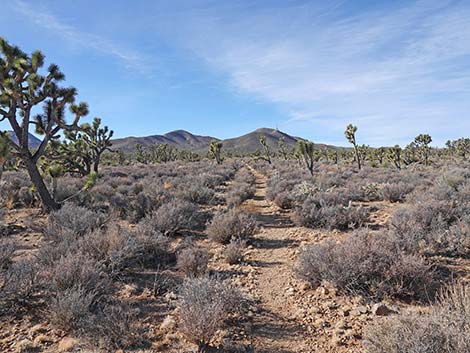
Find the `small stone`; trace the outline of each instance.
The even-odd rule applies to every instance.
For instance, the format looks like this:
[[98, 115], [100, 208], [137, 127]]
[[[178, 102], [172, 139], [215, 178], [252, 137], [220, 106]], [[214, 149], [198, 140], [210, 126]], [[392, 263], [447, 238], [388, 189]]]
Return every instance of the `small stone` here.
[[30, 329], [30, 333], [34, 335], [34, 334], [43, 333], [47, 332], [47, 328], [42, 324], [37, 324]]
[[176, 322], [173, 317], [169, 315], [168, 317], [167, 315], [160, 326], [160, 330], [164, 331], [166, 332], [171, 331], [175, 328], [176, 324]]
[[69, 352], [75, 349], [79, 344], [79, 343], [75, 338], [69, 337], [65, 337], [59, 342], [57, 348], [57, 352]]
[[34, 343], [37, 344], [42, 344], [49, 343], [53, 341], [50, 337], [44, 334], [40, 334], [34, 339]]
[[372, 313], [377, 316], [387, 316], [391, 314], [395, 314], [398, 312], [390, 308], [386, 305], [382, 303], [377, 303], [373, 305], [372, 309]]

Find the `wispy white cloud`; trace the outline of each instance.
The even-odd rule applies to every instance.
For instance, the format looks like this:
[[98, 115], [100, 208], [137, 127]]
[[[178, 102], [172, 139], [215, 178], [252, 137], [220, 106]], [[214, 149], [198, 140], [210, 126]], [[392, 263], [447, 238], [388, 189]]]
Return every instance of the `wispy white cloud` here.
[[373, 144], [406, 142], [420, 132], [428, 132], [436, 136], [435, 141], [441, 144], [445, 138], [457, 137], [470, 129], [470, 6], [464, 1], [425, 1], [403, 2], [400, 6], [386, 5], [369, 10], [353, 13], [344, 1], [320, 5], [316, 2], [299, 5], [287, 5], [282, 8], [258, 8], [238, 6], [234, 9], [208, 8], [191, 13], [187, 12], [172, 18], [169, 27], [160, 26], [160, 30], [166, 30], [184, 45], [206, 61], [209, 66], [226, 74], [232, 85], [239, 91], [279, 105], [290, 117], [284, 125], [294, 130], [298, 126], [310, 126], [312, 136], [321, 136], [319, 129], [340, 135], [347, 122], [359, 124], [363, 141]]
[[114, 57], [123, 63], [129, 68], [141, 72], [146, 72], [148, 68], [147, 60], [143, 54], [137, 51], [131, 50], [127, 48], [119, 43], [103, 37], [99, 35], [82, 31], [66, 23], [46, 8], [42, 8], [31, 3], [21, 0], [16, 0], [13, 8], [19, 13], [27, 18], [36, 25], [52, 32], [70, 44], [85, 48], [91, 49], [102, 54]]

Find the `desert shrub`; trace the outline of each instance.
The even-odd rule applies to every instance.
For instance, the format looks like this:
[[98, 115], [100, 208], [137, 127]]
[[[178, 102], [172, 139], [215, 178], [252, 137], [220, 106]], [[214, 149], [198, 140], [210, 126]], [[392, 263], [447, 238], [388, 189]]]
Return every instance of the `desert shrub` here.
[[431, 307], [429, 311], [423, 314], [409, 313], [388, 318], [378, 324], [371, 325], [365, 333], [364, 346], [367, 353], [393, 353], [410, 352], [417, 353], [470, 352], [470, 289], [468, 285], [458, 284], [450, 287], [440, 298], [438, 302]]
[[382, 184], [380, 192], [379, 192], [382, 199], [391, 202], [404, 202], [406, 197], [409, 193], [413, 191], [414, 186], [403, 182], [397, 183], [390, 183]]
[[81, 330], [86, 327], [91, 318], [93, 307], [96, 306], [97, 294], [92, 291], [87, 290], [78, 286], [67, 288], [63, 291], [58, 293], [52, 297], [49, 307], [49, 317], [53, 325], [59, 329], [68, 332]]
[[256, 232], [257, 226], [256, 220], [253, 217], [235, 209], [230, 209], [227, 211], [217, 213], [209, 224], [206, 231], [210, 239], [219, 243], [226, 244], [233, 238], [238, 239], [244, 239], [246, 240]]
[[329, 198], [311, 197], [306, 199], [302, 205], [296, 208], [292, 218], [297, 225], [313, 228], [321, 228], [345, 230], [361, 227], [368, 219], [368, 210], [360, 206], [343, 206], [344, 201], [340, 199], [336, 199], [336, 196], [329, 195], [329, 193], [325, 193]]
[[45, 233], [48, 236], [52, 239], [58, 240], [65, 239], [76, 239], [101, 226], [104, 221], [104, 215], [92, 211], [84, 207], [78, 206], [71, 203], [66, 203], [61, 209], [50, 214], [47, 227]]
[[181, 186], [177, 192], [177, 196], [187, 201], [198, 204], [203, 205], [208, 205], [216, 203], [215, 191], [212, 189], [206, 186], [200, 181], [198, 182], [192, 182], [188, 185], [185, 184]]
[[225, 322], [229, 315], [237, 310], [239, 303], [239, 298], [236, 291], [229, 285], [216, 279], [212, 279], [207, 278], [191, 279], [184, 282], [180, 291], [179, 312], [179, 323], [178, 327], [181, 333], [189, 340], [197, 344], [200, 351], [205, 351], [217, 331], [225, 326]]
[[12, 260], [14, 253], [16, 249], [14, 242], [3, 239], [0, 238], [0, 271], [4, 271], [8, 269], [12, 264]]
[[230, 264], [235, 264], [243, 260], [243, 252], [246, 247], [246, 241], [241, 239], [232, 239], [229, 244], [225, 246], [222, 252], [222, 254], [226, 262]]
[[143, 253], [140, 244], [137, 240], [130, 232], [124, 230], [117, 226], [113, 226], [105, 230], [97, 230], [81, 238], [79, 242], [80, 253], [84, 254], [89, 257], [98, 262], [103, 266], [103, 270], [113, 277], [118, 275], [123, 271], [136, 263]]
[[379, 234], [372, 234], [365, 230], [351, 234], [343, 243], [336, 243], [330, 240], [320, 244], [311, 245], [301, 252], [296, 268], [297, 273], [309, 282], [316, 285], [324, 280], [329, 281], [345, 292], [358, 293], [377, 299], [388, 297], [427, 299], [436, 289], [432, 267], [423, 258], [416, 255], [405, 253], [400, 247], [392, 233]]
[[21, 261], [16, 261], [9, 265], [7, 269], [0, 270], [0, 299], [5, 299], [22, 304], [22, 305], [29, 300], [40, 285], [40, 281], [38, 279], [38, 267], [36, 263], [31, 260], [19, 260]]
[[469, 244], [469, 234], [470, 220], [468, 216], [467, 206], [462, 204], [458, 205], [444, 201], [430, 201], [425, 204], [413, 205], [399, 209], [394, 214], [391, 220], [392, 227], [397, 235], [402, 239], [408, 248], [415, 252], [419, 251], [428, 254], [442, 254], [452, 256], [468, 256]]
[[176, 199], [174, 199], [163, 205], [145, 219], [149, 226], [161, 232], [166, 236], [173, 236], [184, 230], [188, 230], [192, 231], [200, 229], [203, 223], [203, 216], [198, 207], [194, 204], [187, 201]]
[[225, 197], [227, 205], [231, 207], [237, 206], [241, 204], [246, 200], [253, 197], [255, 193], [255, 185], [254, 187], [255, 177], [251, 172], [245, 168], [239, 170], [236, 174], [234, 179], [227, 191]]
[[51, 268], [46, 271], [45, 277], [45, 281], [52, 292], [63, 292], [71, 288], [81, 288], [87, 291], [95, 291], [101, 293], [106, 292], [109, 288], [109, 283], [103, 268], [103, 265], [95, 260], [81, 253], [69, 253], [65, 256], [60, 258]]
[[138, 337], [135, 325], [135, 314], [128, 308], [111, 303], [104, 302], [102, 297], [94, 291], [86, 290], [80, 287], [73, 287], [65, 290], [54, 295], [51, 300], [48, 308], [50, 321], [58, 329], [79, 336], [90, 342], [96, 346], [103, 346], [110, 348], [128, 347], [138, 341]]
[[104, 348], [109, 348], [132, 347], [141, 342], [141, 340], [137, 325], [137, 313], [126, 305], [119, 303], [106, 304], [97, 312], [93, 320], [90, 322], [93, 324], [88, 326], [87, 334], [89, 339], [96, 345], [104, 346]]
[[232, 184], [230, 188], [227, 192], [225, 197], [227, 205], [231, 207], [238, 206], [248, 199], [253, 197], [255, 193], [255, 187], [250, 184], [238, 182]]
[[38, 198], [31, 184], [29, 177], [28, 178], [23, 171], [21, 172], [7, 172], [3, 174], [2, 181], [0, 184], [0, 202], [9, 208], [17, 208], [26, 207], [39, 206]]
[[178, 255], [177, 260], [177, 264], [179, 269], [185, 273], [189, 277], [200, 277], [206, 273], [209, 259], [209, 255], [207, 251], [203, 249], [199, 248], [195, 246], [189, 246], [181, 251]]

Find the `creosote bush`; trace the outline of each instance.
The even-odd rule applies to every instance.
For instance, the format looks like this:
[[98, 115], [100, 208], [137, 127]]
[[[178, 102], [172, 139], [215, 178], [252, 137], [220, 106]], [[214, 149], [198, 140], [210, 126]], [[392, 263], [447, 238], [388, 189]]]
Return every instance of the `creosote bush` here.
[[208, 348], [209, 344], [218, 330], [223, 328], [229, 315], [237, 313], [240, 303], [240, 297], [237, 291], [227, 283], [213, 278], [203, 277], [205, 278], [195, 278], [186, 280], [183, 284], [180, 292], [179, 309], [179, 321], [178, 328], [183, 335], [189, 340], [198, 345], [199, 352], [203, 352]]
[[344, 200], [336, 194], [324, 193], [320, 196], [307, 198], [300, 207], [296, 208], [293, 217], [293, 221], [298, 225], [313, 228], [320, 228], [344, 230], [350, 229], [359, 228], [368, 220], [368, 210], [360, 206], [344, 205]]
[[71, 203], [66, 203], [61, 209], [50, 214], [46, 231], [46, 235], [53, 239], [74, 239], [80, 237], [97, 228], [104, 222], [104, 215], [92, 211], [84, 207], [78, 206]]
[[203, 215], [195, 204], [182, 200], [174, 199], [167, 203], [164, 204], [144, 220], [152, 227], [166, 236], [174, 236], [183, 231], [187, 230], [191, 231], [198, 230], [203, 226]]
[[405, 253], [400, 247], [400, 243], [392, 233], [373, 234], [366, 230], [362, 230], [352, 234], [343, 243], [336, 243], [330, 240], [323, 243], [309, 246], [301, 252], [296, 268], [298, 274], [313, 285], [317, 285], [324, 280], [329, 281], [343, 291], [355, 294], [361, 294], [369, 298], [380, 299], [387, 297], [404, 298], [410, 298], [420, 300], [426, 300], [433, 295], [436, 289], [436, 283], [432, 267], [425, 259], [417, 255]]
[[229, 244], [227, 244], [224, 248], [222, 252], [222, 254], [225, 260], [228, 264], [235, 264], [243, 260], [243, 253], [246, 247], [246, 240], [240, 239], [232, 239]]
[[470, 286], [463, 284], [454, 284], [440, 296], [439, 300], [425, 314], [408, 313], [388, 318], [381, 322], [370, 326], [365, 334], [364, 345], [367, 353], [400, 353], [404, 352], [423, 353], [445, 353], [470, 352]]
[[253, 217], [235, 209], [230, 209], [227, 211], [217, 213], [207, 227], [206, 231], [210, 239], [218, 243], [227, 244], [232, 238], [248, 240], [257, 230], [257, 225], [256, 221]]
[[178, 255], [177, 260], [177, 264], [179, 269], [185, 273], [189, 277], [201, 277], [206, 273], [209, 259], [209, 255], [207, 251], [203, 249], [193, 246], [189, 246], [181, 251]]

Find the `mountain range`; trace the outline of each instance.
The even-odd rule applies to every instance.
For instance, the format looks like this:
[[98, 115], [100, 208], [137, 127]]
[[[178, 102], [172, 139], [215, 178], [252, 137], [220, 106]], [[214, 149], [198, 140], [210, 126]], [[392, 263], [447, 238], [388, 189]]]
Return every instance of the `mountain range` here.
[[[302, 140], [302, 138], [290, 135], [277, 129], [261, 128], [238, 137], [222, 140], [215, 137], [195, 135], [185, 130], [177, 130], [169, 132], [163, 135], [154, 135], [142, 137], [131, 137], [112, 139], [113, 150], [121, 150], [128, 153], [133, 152], [137, 144], [141, 144], [144, 148], [156, 144], [167, 144], [181, 150], [189, 150], [202, 153], [207, 151], [212, 139], [223, 143], [223, 150], [236, 154], [253, 153], [261, 149], [260, 138], [264, 136], [268, 145], [273, 152], [279, 150], [279, 139], [283, 137], [286, 149], [292, 149], [296, 147], [298, 140]], [[40, 144], [41, 140], [30, 133], [29, 139], [31, 148], [37, 148]], [[339, 147], [322, 144], [314, 144], [318, 148], [330, 148], [334, 149]], [[16, 139], [13, 133], [13, 138]]]
[[[143, 137], [129, 137], [112, 140], [114, 150], [120, 149], [126, 152], [132, 152], [137, 144], [147, 147], [154, 144], [160, 144], [165, 143], [176, 148], [183, 150], [190, 150], [196, 152], [206, 152], [212, 140], [222, 142], [223, 150], [231, 152], [236, 154], [253, 153], [261, 149], [260, 139], [263, 135], [266, 139], [267, 144], [273, 152], [278, 150], [279, 139], [283, 138], [287, 149], [295, 148], [298, 140], [302, 140], [302, 138], [290, 135], [277, 129], [265, 128], [260, 128], [244, 135], [238, 137], [221, 140], [215, 137], [195, 135], [184, 130], [177, 130], [161, 135], [155, 135]], [[316, 144], [315, 147], [339, 148], [335, 146], [320, 144]]]

